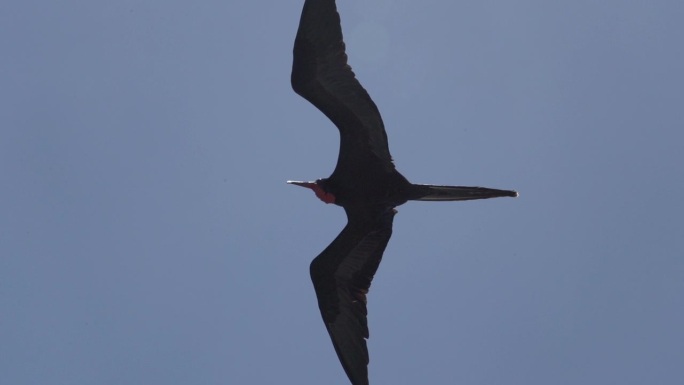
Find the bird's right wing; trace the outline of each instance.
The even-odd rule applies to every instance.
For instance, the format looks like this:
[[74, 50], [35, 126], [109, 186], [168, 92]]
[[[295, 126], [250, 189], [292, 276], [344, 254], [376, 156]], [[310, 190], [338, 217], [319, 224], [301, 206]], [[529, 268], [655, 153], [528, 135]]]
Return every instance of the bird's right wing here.
[[291, 81], [294, 90], [324, 113], [340, 130], [340, 151], [336, 171], [342, 172], [346, 170], [367, 168], [376, 165], [389, 170], [394, 168], [389, 150], [387, 138], [382, 119], [377, 107], [369, 95], [356, 78], [347, 61], [339, 17], [334, 0], [306, 0], [303, 9], [293, 51], [293, 63]]
[[366, 297], [373, 277], [380, 263], [384, 251], [391, 236], [393, 219], [395, 212], [392, 208], [387, 208], [370, 220], [366, 219], [361, 220], [351, 212], [347, 212], [349, 223], [338, 236], [311, 264], [310, 271], [322, 317], [328, 331], [341, 364], [353, 385], [368, 385], [368, 375], [367, 368], [369, 360], [366, 340], [369, 336], [367, 321]]

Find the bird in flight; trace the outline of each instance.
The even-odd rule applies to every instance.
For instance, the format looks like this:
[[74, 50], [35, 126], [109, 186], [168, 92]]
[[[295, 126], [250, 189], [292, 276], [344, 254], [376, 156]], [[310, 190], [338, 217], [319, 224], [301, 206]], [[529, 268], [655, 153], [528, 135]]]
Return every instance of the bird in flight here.
[[369, 385], [367, 366], [369, 362], [366, 340], [369, 336], [366, 295], [391, 235], [395, 207], [410, 201], [457, 201], [518, 196], [516, 191], [478, 187], [413, 184], [397, 171], [391, 157], [383, 121], [376, 105], [356, 78], [348, 62], [335, 0], [305, 0], [294, 45], [291, 83], [294, 91], [323, 112], [338, 128], [340, 135], [340, 147], [336, 167], [330, 177], [310, 182], [288, 181], [288, 183], [311, 189], [320, 200], [343, 207], [349, 222], [334, 241], [314, 259], [310, 266], [310, 274], [315, 290], [321, 315], [338, 357], [352, 385]]

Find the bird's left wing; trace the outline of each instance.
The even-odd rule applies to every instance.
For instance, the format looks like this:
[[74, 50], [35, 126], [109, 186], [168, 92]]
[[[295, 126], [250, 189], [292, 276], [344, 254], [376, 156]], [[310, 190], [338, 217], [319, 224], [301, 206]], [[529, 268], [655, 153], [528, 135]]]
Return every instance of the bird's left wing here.
[[334, 0], [306, 0], [302, 12], [293, 50], [293, 61], [291, 81], [294, 90], [324, 113], [337, 127], [340, 133], [340, 149], [336, 171], [343, 174], [351, 171], [360, 172], [366, 169], [376, 167], [386, 170], [394, 170], [383, 121], [376, 105], [358, 80], [347, 62], [339, 15]]
[[347, 210], [348, 224], [338, 236], [311, 264], [310, 271], [322, 317], [331, 338], [339, 359], [352, 384], [357, 385], [369, 384], [367, 368], [369, 360], [366, 340], [369, 336], [367, 320], [366, 295], [391, 235], [394, 213], [393, 208], [387, 208], [369, 218], [367, 215], [363, 218]]

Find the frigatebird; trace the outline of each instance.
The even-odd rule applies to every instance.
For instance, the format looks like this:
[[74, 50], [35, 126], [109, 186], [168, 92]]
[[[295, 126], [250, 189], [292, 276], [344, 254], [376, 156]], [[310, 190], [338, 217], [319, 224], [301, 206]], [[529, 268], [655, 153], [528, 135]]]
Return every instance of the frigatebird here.
[[311, 182], [287, 181], [292, 184], [312, 189], [320, 200], [343, 207], [347, 216], [348, 224], [332, 243], [314, 259], [310, 266], [310, 272], [322, 317], [342, 366], [353, 385], [369, 385], [367, 368], [369, 361], [366, 340], [369, 336], [367, 321], [366, 295], [391, 235], [395, 207], [410, 201], [457, 201], [518, 196], [516, 191], [477, 187], [413, 184], [397, 171], [391, 157], [383, 121], [376, 105], [357, 79], [348, 62], [335, 0], [305, 0], [294, 45], [291, 83], [294, 91], [323, 112], [338, 128], [340, 135], [340, 148], [336, 166], [331, 176]]

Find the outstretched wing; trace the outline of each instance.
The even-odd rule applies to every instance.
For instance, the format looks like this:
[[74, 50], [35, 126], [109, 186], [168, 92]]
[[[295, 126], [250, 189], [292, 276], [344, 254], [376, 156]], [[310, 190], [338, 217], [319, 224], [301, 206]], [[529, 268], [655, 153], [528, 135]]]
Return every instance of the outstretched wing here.
[[293, 64], [291, 81], [294, 91], [316, 106], [338, 127], [340, 134], [340, 151], [335, 172], [344, 174], [349, 170], [361, 170], [376, 166], [390, 170], [394, 168], [388, 146], [387, 137], [382, 119], [377, 107], [368, 94], [358, 81], [347, 61], [339, 17], [334, 0], [306, 0], [303, 9], [293, 51]]
[[366, 340], [369, 336], [367, 321], [366, 297], [373, 277], [380, 263], [384, 251], [391, 236], [393, 219], [395, 212], [392, 208], [388, 208], [368, 220], [347, 210], [348, 224], [333, 242], [311, 263], [310, 271], [322, 317], [328, 331], [341, 364], [353, 385], [368, 385], [367, 367], [369, 362]]

